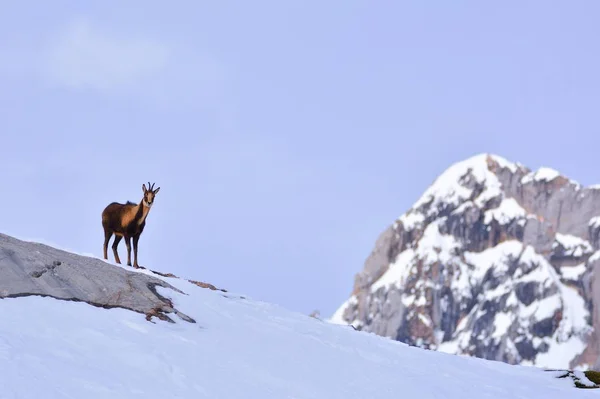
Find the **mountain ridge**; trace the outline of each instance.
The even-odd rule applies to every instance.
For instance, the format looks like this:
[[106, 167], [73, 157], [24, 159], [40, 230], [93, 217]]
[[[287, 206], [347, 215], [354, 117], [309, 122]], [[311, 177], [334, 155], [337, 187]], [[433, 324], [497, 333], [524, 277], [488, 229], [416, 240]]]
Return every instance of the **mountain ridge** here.
[[361, 271], [356, 276], [350, 296], [332, 316], [331, 320], [417, 346], [519, 364], [555, 367], [590, 367], [598, 361], [598, 317], [594, 303], [600, 290], [593, 273], [600, 264], [599, 239], [600, 191], [597, 186], [586, 187], [548, 167], [533, 170], [494, 154], [482, 153], [455, 163], [440, 174], [409, 209], [380, 234]]

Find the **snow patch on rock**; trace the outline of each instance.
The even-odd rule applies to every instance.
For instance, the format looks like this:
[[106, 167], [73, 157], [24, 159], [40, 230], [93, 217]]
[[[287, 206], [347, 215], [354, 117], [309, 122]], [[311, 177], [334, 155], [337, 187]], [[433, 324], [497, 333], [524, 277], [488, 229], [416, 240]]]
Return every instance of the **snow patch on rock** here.
[[528, 174], [524, 176], [521, 180], [521, 184], [526, 184], [538, 181], [544, 181], [549, 182], [560, 176], [560, 173], [554, 169], [546, 167], [541, 167], [536, 171]]
[[580, 257], [586, 254], [589, 254], [593, 252], [592, 245], [588, 241], [576, 236], [572, 235], [557, 233], [552, 248], [554, 250], [558, 250], [562, 249], [563, 255], [571, 256], [576, 257]]
[[461, 203], [472, 198], [474, 195], [473, 187], [477, 184], [484, 184], [486, 189], [478, 197], [478, 205], [500, 194], [501, 194], [501, 185], [496, 175], [488, 169], [488, 160], [496, 161], [499, 165], [503, 165], [513, 171], [517, 166], [500, 157], [487, 154], [480, 154], [465, 160], [454, 164], [439, 176], [414, 205], [412, 209], [419, 209], [427, 205], [428, 209], [425, 214], [426, 218], [436, 213], [440, 206], [457, 206]]
[[507, 224], [516, 219], [525, 217], [527, 214], [526, 212], [519, 204], [514, 198], [504, 198], [498, 208], [491, 209], [485, 212], [484, 223], [489, 224], [492, 220], [496, 220], [502, 225]]

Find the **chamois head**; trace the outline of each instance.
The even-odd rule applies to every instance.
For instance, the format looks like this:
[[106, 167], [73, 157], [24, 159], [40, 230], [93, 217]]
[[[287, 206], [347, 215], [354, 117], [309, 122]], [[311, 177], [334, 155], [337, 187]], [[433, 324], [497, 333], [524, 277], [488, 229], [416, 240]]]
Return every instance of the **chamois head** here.
[[152, 206], [155, 196], [161, 188], [159, 187], [155, 190], [153, 190], [154, 184], [153, 182], [151, 186], [149, 181], [148, 183], [148, 187], [150, 188], [147, 189], [145, 184], [142, 185], [143, 193], [144, 191], [144, 196], [143, 201], [145, 206], [150, 207]]

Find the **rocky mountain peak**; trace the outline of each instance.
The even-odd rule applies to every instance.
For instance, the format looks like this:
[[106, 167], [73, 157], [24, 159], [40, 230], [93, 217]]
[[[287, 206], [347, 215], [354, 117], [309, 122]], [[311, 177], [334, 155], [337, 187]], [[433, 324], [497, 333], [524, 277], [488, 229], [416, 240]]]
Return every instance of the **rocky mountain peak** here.
[[547, 167], [535, 171], [492, 154], [480, 154], [455, 164], [442, 173], [413, 205], [380, 235], [361, 272], [357, 274], [351, 296], [332, 317], [333, 321], [351, 324], [355, 327], [420, 347], [508, 362], [551, 367], [569, 367], [594, 364], [598, 358], [598, 340], [595, 333], [598, 318], [594, 312], [594, 292], [600, 293], [600, 286], [593, 279], [593, 272], [600, 262], [600, 188], [586, 187]]

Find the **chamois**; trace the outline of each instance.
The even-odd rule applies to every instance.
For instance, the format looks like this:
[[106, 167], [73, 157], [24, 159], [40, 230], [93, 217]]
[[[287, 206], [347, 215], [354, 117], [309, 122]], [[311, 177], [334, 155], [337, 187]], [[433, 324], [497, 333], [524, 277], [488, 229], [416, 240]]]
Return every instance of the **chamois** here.
[[147, 216], [154, 201], [155, 195], [159, 192], [160, 187], [153, 191], [154, 183], [151, 186], [149, 181], [147, 190], [145, 183], [142, 187], [144, 195], [139, 204], [128, 201], [124, 204], [113, 202], [106, 206], [102, 213], [102, 223], [104, 231], [104, 242], [103, 249], [104, 259], [108, 260], [107, 248], [110, 238], [114, 233], [115, 237], [112, 247], [116, 263], [121, 264], [117, 249], [118, 245], [122, 238], [125, 238], [127, 249], [127, 265], [131, 267], [131, 239], [133, 239], [134, 257], [133, 268], [139, 268], [137, 254], [139, 238], [145, 227]]

